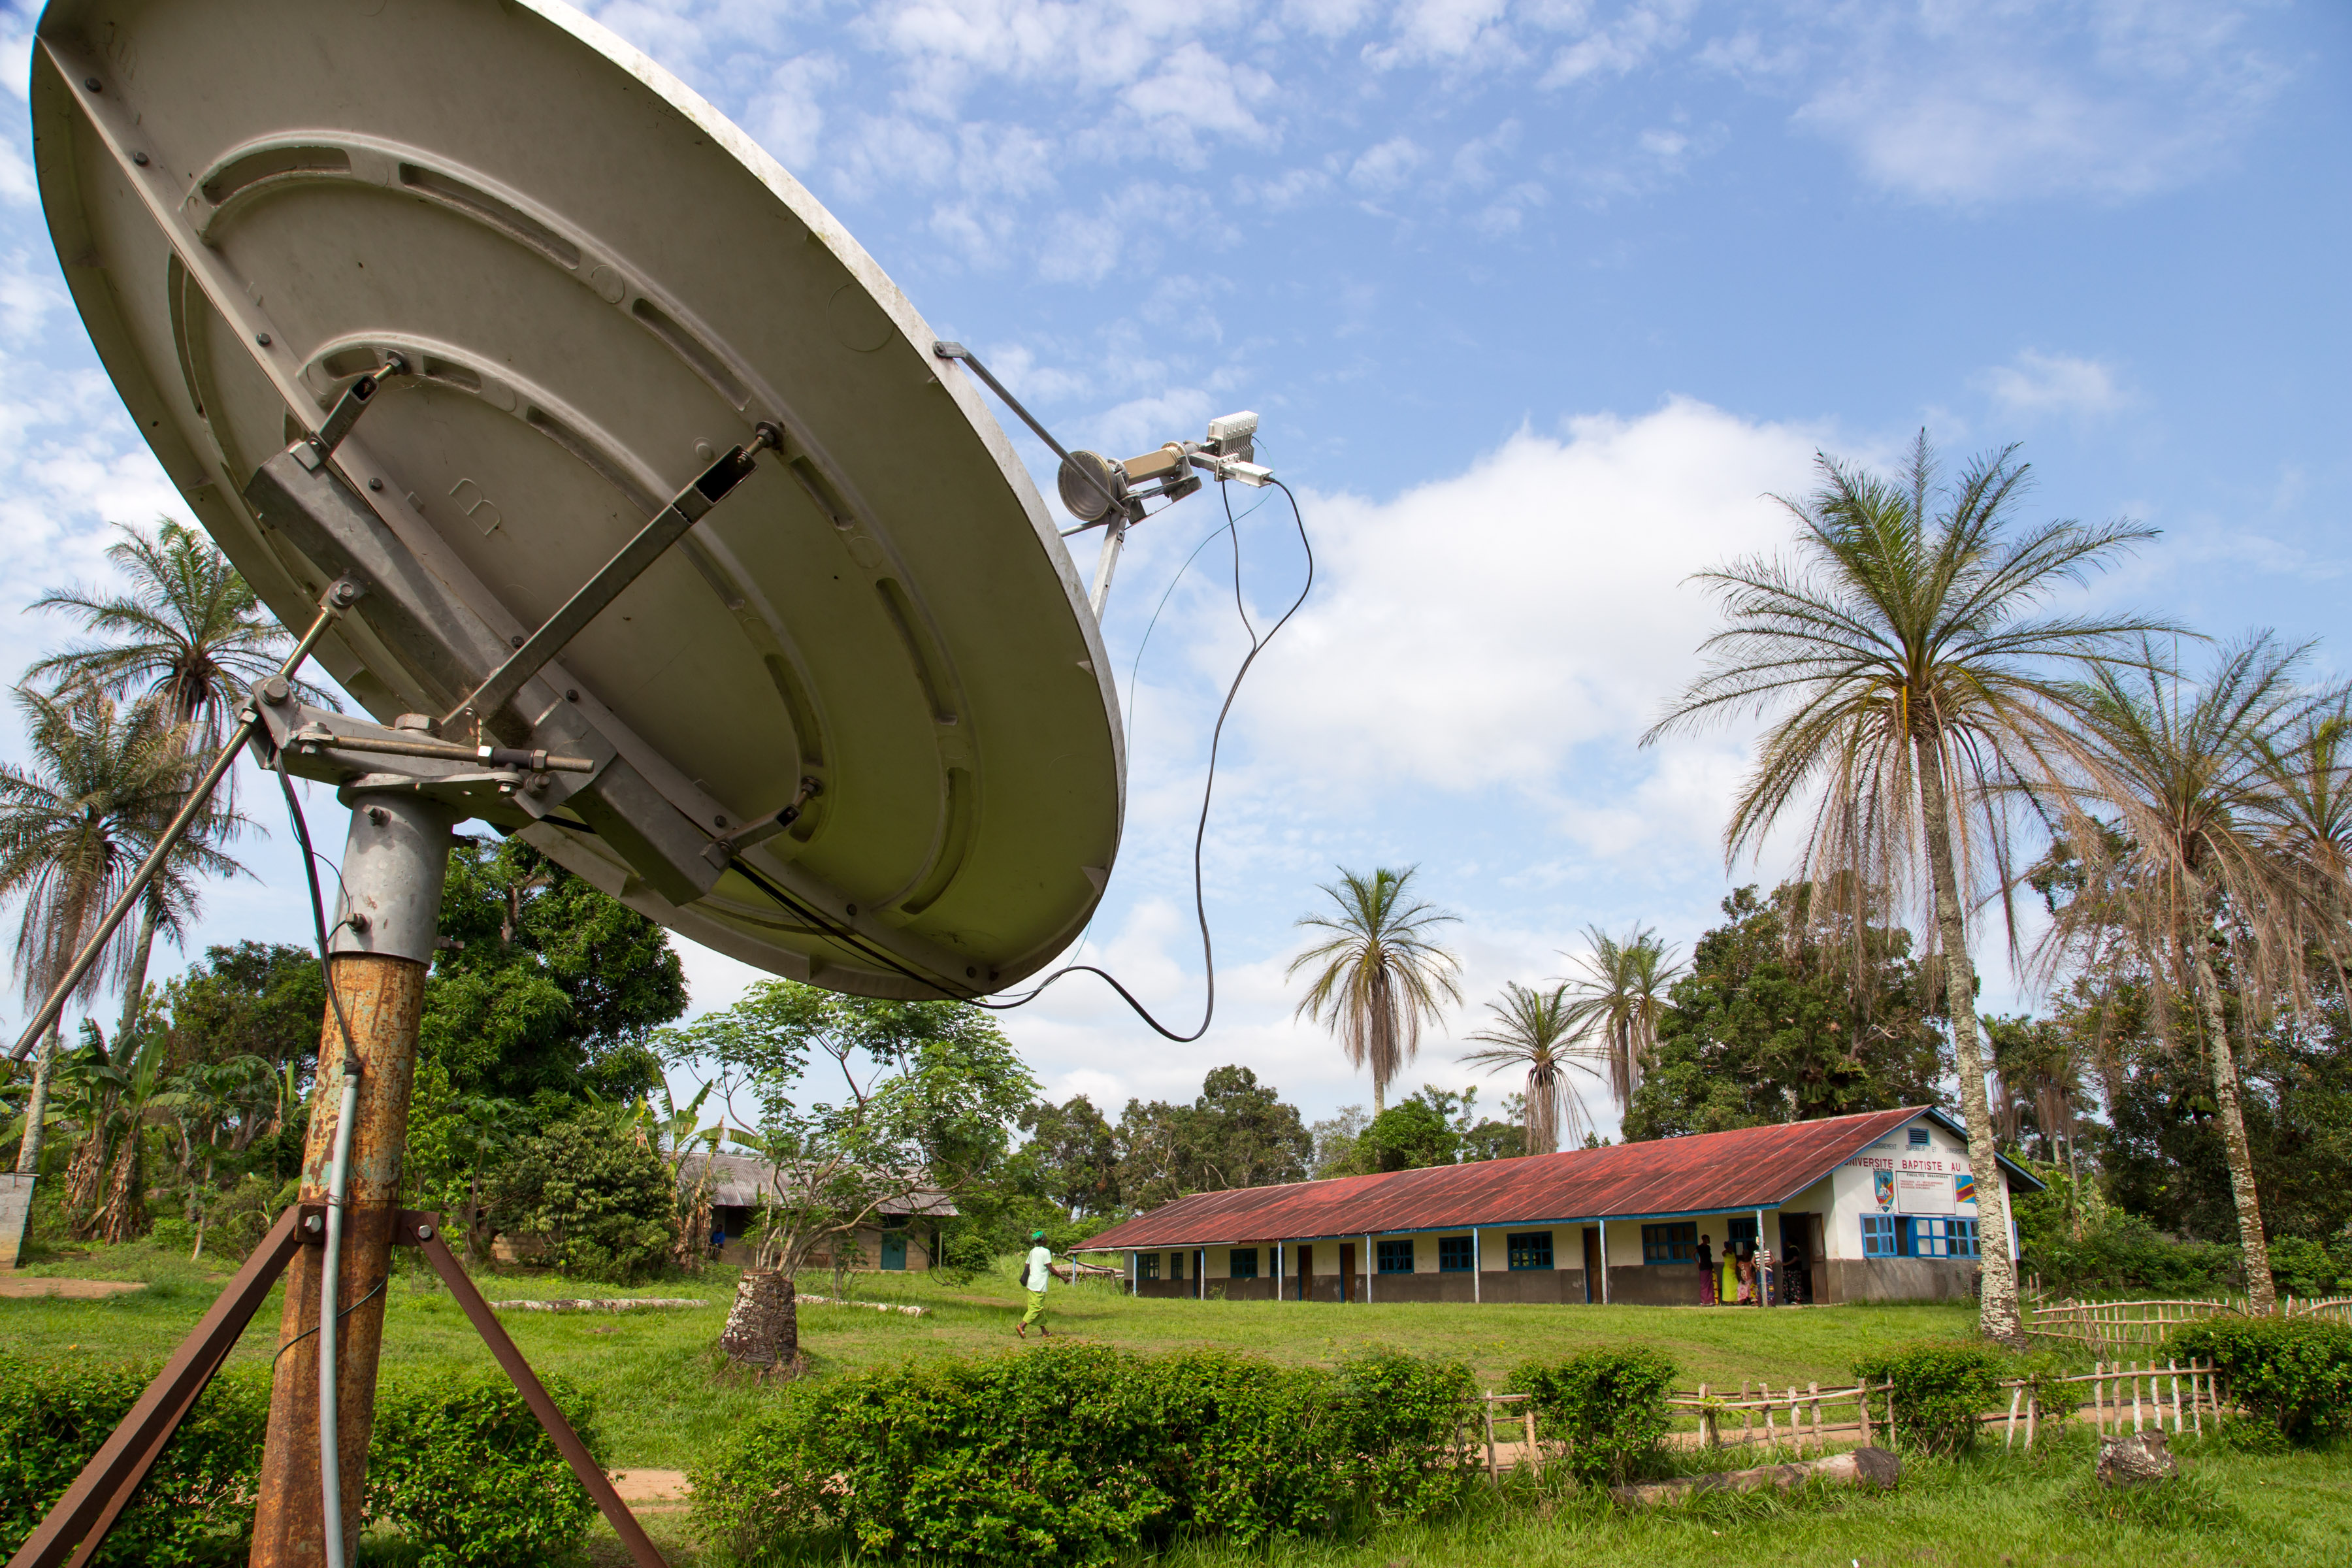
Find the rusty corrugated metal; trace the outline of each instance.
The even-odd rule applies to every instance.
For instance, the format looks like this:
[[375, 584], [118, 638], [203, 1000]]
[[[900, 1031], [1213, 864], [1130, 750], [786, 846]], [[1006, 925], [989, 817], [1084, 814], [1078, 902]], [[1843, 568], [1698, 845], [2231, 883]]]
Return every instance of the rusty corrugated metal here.
[[1088, 1239], [1086, 1250], [1274, 1242], [1297, 1238], [1720, 1212], [1779, 1206], [1873, 1143], [1926, 1112], [1916, 1107], [1530, 1157], [1196, 1194], [1180, 1199]]

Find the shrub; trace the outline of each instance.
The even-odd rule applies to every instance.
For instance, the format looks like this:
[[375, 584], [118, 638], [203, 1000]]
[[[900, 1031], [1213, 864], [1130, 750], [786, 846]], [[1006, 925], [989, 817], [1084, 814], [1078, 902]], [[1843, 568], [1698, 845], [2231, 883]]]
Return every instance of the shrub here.
[[1855, 1377], [1870, 1384], [1892, 1384], [1892, 1407], [1901, 1445], [1929, 1454], [1957, 1454], [1974, 1445], [1979, 1430], [1978, 1417], [1996, 1403], [2002, 1369], [2001, 1357], [1990, 1347], [1970, 1342], [1918, 1342], [1864, 1358], [1854, 1363]]
[[942, 1243], [942, 1257], [934, 1272], [943, 1282], [958, 1286], [969, 1284], [981, 1275], [993, 1270], [996, 1253], [986, 1237], [975, 1231], [964, 1230], [948, 1237]]
[[184, 1219], [169, 1215], [152, 1221], [146, 1240], [159, 1249], [184, 1255], [193, 1249], [195, 1235], [195, 1227]]
[[[593, 1505], [509, 1384], [480, 1375], [389, 1384], [380, 1391], [370, 1452], [369, 1504], [373, 1520], [395, 1525], [422, 1551], [417, 1562], [432, 1568], [525, 1568], [572, 1555], [584, 1540]], [[95, 1557], [100, 1564], [232, 1564], [247, 1560], [267, 1416], [267, 1382], [243, 1370], [214, 1380]], [[0, 1554], [13, 1553], [92, 1457], [156, 1373], [154, 1364], [102, 1366], [27, 1360], [0, 1352]], [[550, 1391], [594, 1453], [592, 1407], [558, 1379]]]
[[499, 1229], [543, 1235], [553, 1264], [567, 1274], [628, 1284], [657, 1274], [667, 1263], [677, 1195], [671, 1173], [660, 1156], [602, 1118], [592, 1115], [553, 1124], [524, 1144], [493, 1180], [489, 1209]]
[[[217, 1377], [194, 1408], [94, 1559], [98, 1563], [164, 1565], [242, 1563], [255, 1510], [251, 1491], [266, 1423], [266, 1388], [251, 1377]], [[0, 1352], [0, 1555], [14, 1554], [142, 1393], [157, 1367], [37, 1362]]]
[[1457, 1494], [1467, 1474], [1452, 1448], [1471, 1384], [1465, 1368], [1392, 1353], [1366, 1356], [1334, 1371], [1291, 1368], [1219, 1351], [1150, 1359], [1099, 1345], [1074, 1345], [987, 1359], [875, 1368], [791, 1389], [780, 1408], [749, 1425], [692, 1476], [695, 1521], [704, 1537], [748, 1553], [793, 1537], [830, 1536], [848, 1552], [956, 1562], [1013, 1559], [1095, 1563], [1167, 1541], [1181, 1530], [1218, 1533], [1244, 1543], [1320, 1532], [1358, 1518], [1417, 1515]]
[[2291, 1443], [2312, 1443], [2327, 1432], [2352, 1426], [2352, 1326], [2318, 1319], [2215, 1317], [2178, 1329], [2167, 1347], [2177, 1355], [2210, 1360], [2227, 1394], [2252, 1413], [2266, 1419]]
[[2352, 1293], [2352, 1254], [2338, 1255], [2316, 1241], [2303, 1237], [2283, 1237], [2269, 1242], [2269, 1259], [2277, 1290], [2299, 1297], [2326, 1297]]
[[1511, 1374], [1507, 1389], [1533, 1395], [1539, 1436], [1564, 1443], [1570, 1469], [1584, 1482], [1621, 1485], [1650, 1476], [1663, 1468], [1667, 1415], [1666, 1397], [1679, 1369], [1672, 1360], [1648, 1348], [1626, 1347], [1592, 1350], [1559, 1363], [1525, 1363]]
[[2137, 1215], [2111, 1210], [2088, 1227], [2079, 1242], [2062, 1227], [2052, 1225], [2028, 1243], [2026, 1263], [2053, 1288], [2068, 1293], [2150, 1292], [2169, 1296], [2197, 1296], [2229, 1288], [2238, 1278], [2242, 1257], [2232, 1244], [2178, 1241]]
[[[422, 1548], [420, 1568], [527, 1568], [577, 1551], [594, 1510], [592, 1502], [516, 1389], [501, 1376], [442, 1374], [394, 1388], [379, 1399], [369, 1470], [369, 1512]], [[602, 1463], [591, 1402], [563, 1380], [551, 1377], [545, 1385], [575, 1431]]]

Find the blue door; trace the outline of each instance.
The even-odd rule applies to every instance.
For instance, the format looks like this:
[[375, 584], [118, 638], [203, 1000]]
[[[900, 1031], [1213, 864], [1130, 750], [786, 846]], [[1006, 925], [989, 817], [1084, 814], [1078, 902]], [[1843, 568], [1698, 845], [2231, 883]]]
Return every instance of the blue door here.
[[884, 1230], [880, 1237], [881, 1247], [880, 1268], [886, 1270], [905, 1270], [907, 1267], [908, 1238], [905, 1230]]

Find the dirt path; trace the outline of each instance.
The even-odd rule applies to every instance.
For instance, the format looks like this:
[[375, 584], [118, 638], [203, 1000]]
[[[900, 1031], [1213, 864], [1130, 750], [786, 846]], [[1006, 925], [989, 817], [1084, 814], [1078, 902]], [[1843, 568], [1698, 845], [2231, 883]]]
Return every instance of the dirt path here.
[[612, 1472], [616, 1492], [635, 1514], [681, 1511], [686, 1508], [689, 1489], [684, 1472], [667, 1469], [635, 1469]]
[[59, 1298], [72, 1300], [95, 1300], [143, 1289], [146, 1286], [142, 1282], [0, 1275], [0, 1298]]

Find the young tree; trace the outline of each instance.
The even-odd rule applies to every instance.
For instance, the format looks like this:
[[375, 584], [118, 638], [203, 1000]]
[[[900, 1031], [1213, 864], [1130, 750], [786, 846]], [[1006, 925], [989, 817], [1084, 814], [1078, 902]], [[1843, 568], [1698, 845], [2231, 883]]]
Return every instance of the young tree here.
[[1374, 1116], [1384, 1107], [1386, 1087], [1417, 1054], [1423, 1026], [1441, 1019], [1444, 1002], [1460, 1003], [1456, 957], [1433, 941], [1433, 930], [1459, 918], [1409, 896], [1416, 868], [1377, 868], [1369, 878], [1340, 867], [1339, 882], [1321, 887], [1334, 906], [1334, 913], [1301, 915], [1295, 924], [1329, 934], [1292, 961], [1286, 977], [1310, 970], [1310, 984], [1296, 1013], [1326, 1026], [1338, 1037], [1351, 1065], [1371, 1069]]
[[1086, 1095], [1076, 1095], [1059, 1106], [1042, 1100], [1024, 1113], [1019, 1125], [1030, 1139], [1021, 1151], [1036, 1190], [1060, 1208], [1066, 1219], [1101, 1216], [1116, 1213], [1121, 1205], [1118, 1133]]
[[1638, 927], [1622, 942], [1594, 926], [1587, 929], [1591, 952], [1575, 961], [1585, 974], [1566, 987], [1576, 995], [1565, 1016], [1572, 1039], [1599, 1038], [1601, 1054], [1609, 1066], [1609, 1089], [1621, 1111], [1629, 1105], [1655, 1046], [1660, 1024], [1669, 1008], [1668, 989], [1683, 969], [1652, 931]]
[[789, 1364], [798, 1352], [793, 1280], [820, 1251], [838, 1252], [881, 1213], [936, 1211], [988, 1179], [1005, 1158], [1010, 1127], [1034, 1100], [1036, 1084], [986, 1013], [959, 1003], [882, 1001], [841, 995], [788, 981], [757, 983], [733, 1007], [657, 1037], [656, 1047], [666, 1061], [708, 1064], [735, 1122], [728, 1136], [769, 1166], [754, 1268], [742, 1278], [720, 1344], [732, 1359], [764, 1367]]
[[2023, 1345], [2003, 1185], [1997, 1180], [1967, 919], [1976, 884], [2011, 887], [2008, 819], [2021, 791], [2061, 774], [2073, 757], [2084, 698], [2066, 677], [2136, 655], [2128, 637], [2170, 627], [2137, 616], [2052, 613], [2050, 599], [2153, 533], [2131, 524], [2012, 526], [2030, 473], [2010, 447], [1977, 460], [1946, 490], [1923, 431], [1901, 472], [1891, 480], [1822, 457], [1822, 487], [1803, 501], [1783, 500], [1799, 526], [1794, 556], [1739, 560], [1698, 576], [1717, 593], [1730, 624], [1706, 640], [1707, 666], [1643, 742], [1746, 715], [1774, 713], [1725, 834], [1727, 858], [1758, 850], [1781, 819], [1812, 799], [1803, 875], [1816, 884], [1849, 876], [1857, 889], [1923, 893], [1943, 976], [1971, 1163], [1987, 1177], [1978, 1187], [1984, 1248], [1981, 1328], [2002, 1343]]
[[[2296, 769], [2283, 763], [2343, 700], [2341, 690], [2308, 689], [2300, 679], [2306, 650], [2280, 647], [2263, 636], [2221, 650], [2203, 679], [2188, 679], [2163, 648], [2144, 644], [2136, 668], [2095, 670], [2077, 689], [2086, 745], [2074, 786], [2060, 796], [2069, 846], [2082, 868], [2074, 895], [2057, 907], [2042, 953], [2046, 972], [2071, 965], [2088, 974], [2133, 973], [2151, 986], [2149, 1016], [2168, 1044], [2175, 995], [2192, 1005], [2197, 1037], [2179, 1043], [2201, 1060], [2210, 1079], [2232, 1188], [2250, 1300], [2257, 1312], [2275, 1310], [2261, 1206], [2242, 1101], [2239, 1067], [2259, 1018], [2283, 1005], [2308, 1009], [2307, 957], [2315, 946], [2339, 958], [2343, 895], [2332, 849], [2319, 837], [2274, 830], [2304, 820], [2300, 801], [2282, 797]], [[2233, 972], [2242, 1000], [2239, 1035], [2231, 1030], [2221, 968]]]
[[1463, 1056], [1464, 1064], [1481, 1067], [1490, 1073], [1524, 1069], [1524, 1147], [1526, 1153], [1551, 1153], [1559, 1148], [1563, 1131], [1572, 1142], [1591, 1129], [1591, 1117], [1570, 1075], [1571, 1069], [1599, 1078], [1588, 1065], [1576, 1059], [1570, 1044], [1575, 1032], [1574, 1005], [1569, 1002], [1566, 984], [1542, 991], [1507, 981], [1502, 999], [1487, 1004], [1495, 1023], [1469, 1037], [1487, 1047]]

